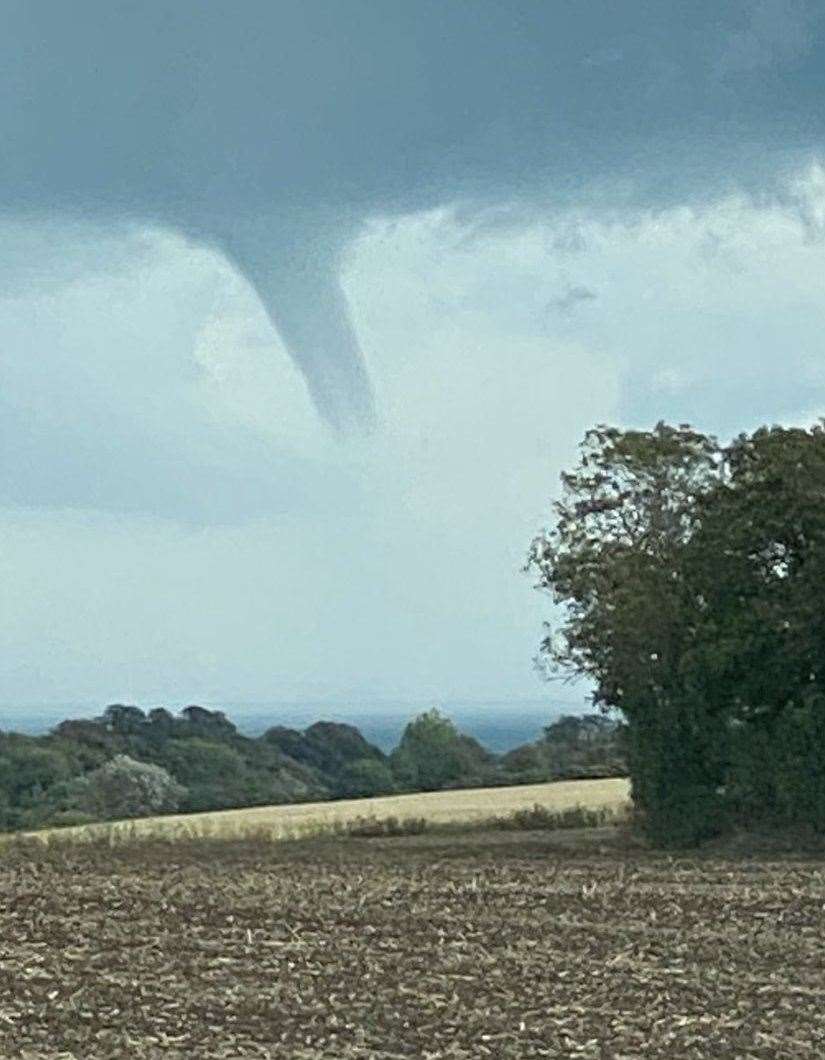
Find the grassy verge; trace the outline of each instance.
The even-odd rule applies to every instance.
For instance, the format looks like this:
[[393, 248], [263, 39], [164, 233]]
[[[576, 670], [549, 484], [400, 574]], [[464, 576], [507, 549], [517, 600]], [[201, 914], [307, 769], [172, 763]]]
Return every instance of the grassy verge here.
[[567, 829], [585, 829], [626, 824], [629, 818], [625, 810], [612, 807], [591, 808], [578, 805], [555, 811], [537, 803], [531, 807], [516, 810], [508, 814], [486, 818], [471, 822], [444, 822], [431, 824], [423, 817], [399, 818], [392, 816], [383, 818], [373, 815], [359, 817], [351, 821], [338, 823], [329, 828], [321, 828], [317, 834], [322, 835], [330, 834], [362, 838], [386, 836], [418, 835], [424, 833], [454, 834], [478, 831], [555, 831]]

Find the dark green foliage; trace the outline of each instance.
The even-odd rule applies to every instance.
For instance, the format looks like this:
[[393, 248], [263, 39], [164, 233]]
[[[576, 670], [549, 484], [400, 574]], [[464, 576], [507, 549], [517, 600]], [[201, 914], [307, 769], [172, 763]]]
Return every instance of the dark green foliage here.
[[322, 755], [305, 736], [301, 731], [281, 726], [273, 726], [263, 734], [262, 740], [295, 761], [311, 767], [319, 767]]
[[457, 780], [460, 786], [469, 786], [473, 785], [482, 786], [491, 781], [497, 764], [496, 756], [487, 751], [475, 738], [467, 734], [459, 733], [456, 749], [460, 772]]
[[541, 740], [514, 749], [501, 757], [500, 768], [516, 782], [535, 783], [560, 779], [579, 779], [627, 776], [626, 725], [599, 712], [582, 716], [565, 715], [545, 728]]
[[[114, 788], [98, 798], [95, 794], [111, 762], [124, 756], [134, 764], [160, 768], [178, 785], [174, 808], [187, 812], [387, 794], [396, 789], [388, 758], [350, 725], [320, 721], [302, 733], [275, 727], [259, 739], [246, 738], [222, 713], [190, 705], [177, 716], [160, 707], [146, 714], [137, 707], [114, 704], [95, 720], [65, 720], [46, 736], [34, 737], [0, 733], [0, 830], [14, 830], [136, 814], [127, 806], [113, 807]], [[171, 809], [173, 803], [160, 801], [157, 813]]]
[[795, 824], [808, 824], [817, 832], [825, 832], [825, 698], [820, 694], [812, 694], [802, 703], [785, 710], [776, 723], [774, 748], [776, 809], [780, 818]]
[[147, 720], [142, 710], [135, 706], [114, 704], [107, 707], [99, 720], [106, 729], [119, 735], [138, 735], [146, 728]]
[[12, 802], [19, 802], [36, 798], [58, 782], [67, 779], [72, 771], [67, 757], [54, 748], [40, 745], [34, 738], [17, 737], [4, 739], [0, 753], [0, 787]]
[[702, 743], [696, 739], [691, 727], [692, 713], [689, 705], [683, 703], [637, 716], [630, 728], [629, 759], [633, 800], [644, 812], [644, 826], [649, 839], [659, 847], [688, 847], [719, 834], [725, 827], [726, 809], [718, 791], [721, 778], [710, 771], [708, 760], [702, 753]]
[[156, 708], [148, 712], [148, 724], [143, 731], [144, 738], [153, 742], [161, 743], [173, 735], [176, 723], [172, 714], [164, 708]]
[[195, 812], [210, 809], [223, 809], [244, 804], [246, 791], [249, 785], [246, 764], [242, 755], [231, 746], [224, 743], [195, 736], [189, 738], [175, 737], [164, 744], [159, 755], [159, 761], [179, 783], [188, 789], [181, 806], [184, 811]]
[[634, 799], [649, 837], [660, 845], [691, 845], [719, 832], [735, 821], [774, 820], [825, 828], [825, 710], [825, 610], [821, 603], [825, 574], [825, 433], [821, 425], [809, 429], [762, 428], [726, 447], [686, 426], [659, 425], [650, 433], [601, 427], [587, 433], [578, 468], [563, 476], [564, 498], [555, 507], [557, 525], [534, 541], [527, 565], [539, 574], [539, 586], [567, 607], [567, 622], [542, 642], [541, 656], [551, 669], [588, 676], [596, 683], [595, 702], [604, 709], [617, 708], [626, 720], [625, 744]]
[[766, 723], [756, 724], [733, 720], [728, 740], [728, 765], [725, 778], [725, 797], [733, 816], [738, 820], [746, 821], [754, 817], [775, 815], [777, 806], [776, 783], [773, 766], [774, 742], [773, 726]]
[[324, 721], [319, 721], [306, 729], [304, 735], [307, 742], [314, 750], [316, 756], [316, 767], [326, 774], [340, 775], [347, 766], [361, 760], [386, 761], [384, 754], [377, 748], [367, 742], [356, 728], [348, 724]]
[[582, 716], [565, 715], [544, 729], [542, 749], [555, 777], [569, 777], [589, 775], [613, 776], [626, 774], [626, 765], [623, 755], [623, 727], [620, 722], [601, 713], [592, 713]]
[[120, 739], [99, 721], [81, 719], [77, 720], [66, 720], [58, 724], [53, 731], [54, 737], [71, 745], [76, 751], [88, 754], [90, 761], [98, 763], [113, 755], [120, 744]]
[[308, 767], [281, 753], [278, 748], [267, 744], [261, 739], [251, 740], [237, 736], [232, 743], [243, 755], [249, 778], [248, 795], [243, 805], [262, 805], [293, 802], [303, 802], [329, 798], [331, 793], [330, 779], [324, 776], [317, 770]]
[[204, 738], [225, 739], [236, 735], [237, 731], [235, 726], [219, 711], [211, 711], [196, 705], [191, 705], [181, 710], [181, 716], [185, 721], [185, 725], [177, 725], [176, 730], [182, 735], [191, 735]]
[[265, 743], [292, 759], [326, 778], [331, 794], [342, 797], [384, 794], [394, 790], [394, 782], [387, 758], [380, 749], [369, 743], [355, 727], [344, 723], [321, 721], [310, 726], [303, 732], [279, 726], [269, 728], [262, 738]]
[[[669, 771], [659, 761], [663, 735], [674, 717], [680, 717], [700, 701], [691, 691], [696, 668], [687, 667], [703, 617], [701, 603], [686, 581], [684, 555], [700, 521], [695, 498], [711, 491], [718, 473], [718, 443], [686, 426], [674, 428], [661, 423], [650, 433], [599, 427], [586, 433], [578, 468], [562, 476], [564, 498], [554, 505], [556, 525], [533, 542], [527, 565], [539, 574], [538, 587], [550, 592], [556, 602], [566, 605], [568, 617], [562, 629], [542, 641], [542, 657], [551, 668], [590, 677], [595, 684], [594, 702], [602, 708], [620, 710], [629, 726], [629, 759], [634, 799], [645, 814], [652, 813], [654, 800], [663, 799], [662, 807], [676, 805], [708, 808], [705, 799], [697, 797], [695, 771]], [[683, 756], [693, 763], [700, 740], [698, 720], [690, 717], [682, 728]], [[653, 833], [661, 835], [653, 816], [645, 817]]]
[[[374, 797], [398, 792], [497, 785], [554, 779], [545, 739], [525, 753], [537, 769], [515, 768], [519, 753], [499, 759], [435, 710], [410, 721], [396, 750], [389, 756], [367, 741], [354, 726], [322, 720], [301, 731], [275, 725], [255, 740], [242, 735], [222, 713], [191, 705], [176, 715], [161, 707], [146, 712], [134, 706], [113, 703], [96, 720], [65, 720], [49, 734], [38, 738], [0, 734], [0, 830], [13, 830], [113, 816], [106, 799], [93, 799], [88, 792], [103, 768], [119, 756], [164, 770], [180, 788], [175, 806], [182, 813], [340, 798]], [[610, 728], [584, 720], [580, 752], [568, 758], [560, 775], [596, 776], [615, 775], [600, 742], [589, 735]]]
[[549, 778], [549, 767], [544, 746], [538, 743], [532, 743], [519, 746], [507, 752], [501, 756], [500, 763], [502, 769], [515, 776], [526, 776], [535, 777], [535, 783]]
[[69, 810], [58, 810], [51, 814], [48, 819], [48, 824], [50, 828], [55, 827], [74, 827], [97, 823], [100, 819], [98, 815], [78, 810], [67, 809]]
[[337, 791], [344, 797], [366, 797], [390, 794], [395, 790], [395, 781], [388, 762], [372, 758], [361, 758], [345, 765], [339, 773]]
[[77, 763], [68, 749], [57, 741], [14, 734], [0, 734], [0, 828], [9, 829], [35, 827], [48, 818], [60, 801], [62, 790], [77, 770]]
[[392, 771], [402, 790], [438, 790], [448, 787], [483, 785], [493, 774], [495, 760], [477, 741], [459, 732], [451, 721], [434, 709], [420, 715], [406, 726], [401, 741], [390, 757]]
[[800, 705], [791, 705], [776, 718], [766, 718], [748, 725], [740, 723], [732, 735], [727, 797], [736, 820], [742, 821], [757, 815], [782, 823], [810, 826], [815, 832], [825, 832], [825, 707], [821, 695], [813, 694]]

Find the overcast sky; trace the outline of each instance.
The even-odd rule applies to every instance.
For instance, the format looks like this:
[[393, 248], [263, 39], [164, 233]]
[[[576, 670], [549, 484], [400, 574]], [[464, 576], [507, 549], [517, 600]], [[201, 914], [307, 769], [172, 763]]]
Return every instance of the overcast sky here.
[[134, 4], [0, 0], [0, 171], [6, 192], [0, 217], [0, 704], [327, 699], [513, 699], [547, 694], [531, 664], [549, 608], [519, 569], [585, 429], [599, 421], [647, 427], [664, 417], [728, 436], [763, 422], [808, 422], [825, 413], [825, 148], [822, 141], [825, 59], [818, 5], [789, 2], [685, 4], [445, 3]]

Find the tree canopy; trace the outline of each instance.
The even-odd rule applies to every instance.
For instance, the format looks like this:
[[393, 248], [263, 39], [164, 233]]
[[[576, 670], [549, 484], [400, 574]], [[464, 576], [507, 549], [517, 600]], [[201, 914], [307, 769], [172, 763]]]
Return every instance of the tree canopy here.
[[[326, 799], [381, 795], [401, 791], [541, 781], [563, 776], [606, 775], [625, 769], [605, 747], [575, 748], [571, 742], [555, 745], [551, 755], [542, 740], [497, 758], [436, 710], [413, 720], [395, 752], [389, 756], [367, 740], [353, 725], [321, 720], [301, 731], [276, 725], [257, 738], [242, 735], [223, 713], [192, 706], [175, 715], [161, 706], [145, 712], [137, 706], [113, 704], [94, 720], [65, 720], [48, 733], [37, 737], [0, 733], [0, 829], [34, 828], [49, 824], [74, 824], [132, 812], [116, 803], [117, 785], [110, 785], [99, 798], [91, 795], [110, 774], [115, 758], [159, 768], [178, 785], [175, 807], [188, 812]], [[148, 806], [136, 798], [130, 805]], [[121, 769], [115, 776], [131, 777]]]
[[[820, 424], [809, 429], [772, 427], [741, 435], [727, 447], [686, 425], [658, 424], [651, 432], [600, 426], [586, 433], [577, 467], [562, 476], [562, 497], [553, 507], [555, 523], [532, 542], [527, 564], [566, 615], [558, 628], [547, 631], [539, 655], [551, 673], [589, 677], [594, 686], [594, 702], [604, 709], [617, 708], [628, 723], [629, 762], [635, 800], [646, 816], [649, 833], [660, 841], [691, 841], [718, 830], [734, 804], [765, 815], [800, 805], [798, 794], [788, 795], [791, 774], [804, 776], [808, 803], [818, 801], [812, 772], [781, 765], [779, 747], [798, 746], [802, 723], [811, 737], [821, 728], [825, 641], [819, 591], [825, 571], [825, 432]], [[766, 774], [765, 747], [776, 747]], [[823, 755], [821, 741], [812, 754]]]
[[452, 722], [435, 708], [421, 714], [407, 725], [398, 746], [391, 755], [392, 769], [401, 786], [413, 790], [435, 790], [455, 784], [463, 779], [472, 778], [483, 784], [494, 758], [472, 738], [460, 733]]

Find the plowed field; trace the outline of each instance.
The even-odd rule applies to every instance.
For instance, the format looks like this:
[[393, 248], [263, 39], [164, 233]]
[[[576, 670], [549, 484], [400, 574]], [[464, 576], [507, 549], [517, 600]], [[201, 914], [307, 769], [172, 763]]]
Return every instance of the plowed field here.
[[99, 844], [39, 851], [8, 848], [0, 865], [0, 1054], [3, 1058], [176, 1060], [210, 1058], [418, 1058], [486, 1058], [583, 1057], [754, 1058], [795, 1060], [825, 1056], [825, 860], [785, 856], [746, 860], [727, 855], [669, 858], [622, 845], [613, 829], [582, 836], [520, 833], [275, 843], [229, 841], [147, 842], [111, 849]]

